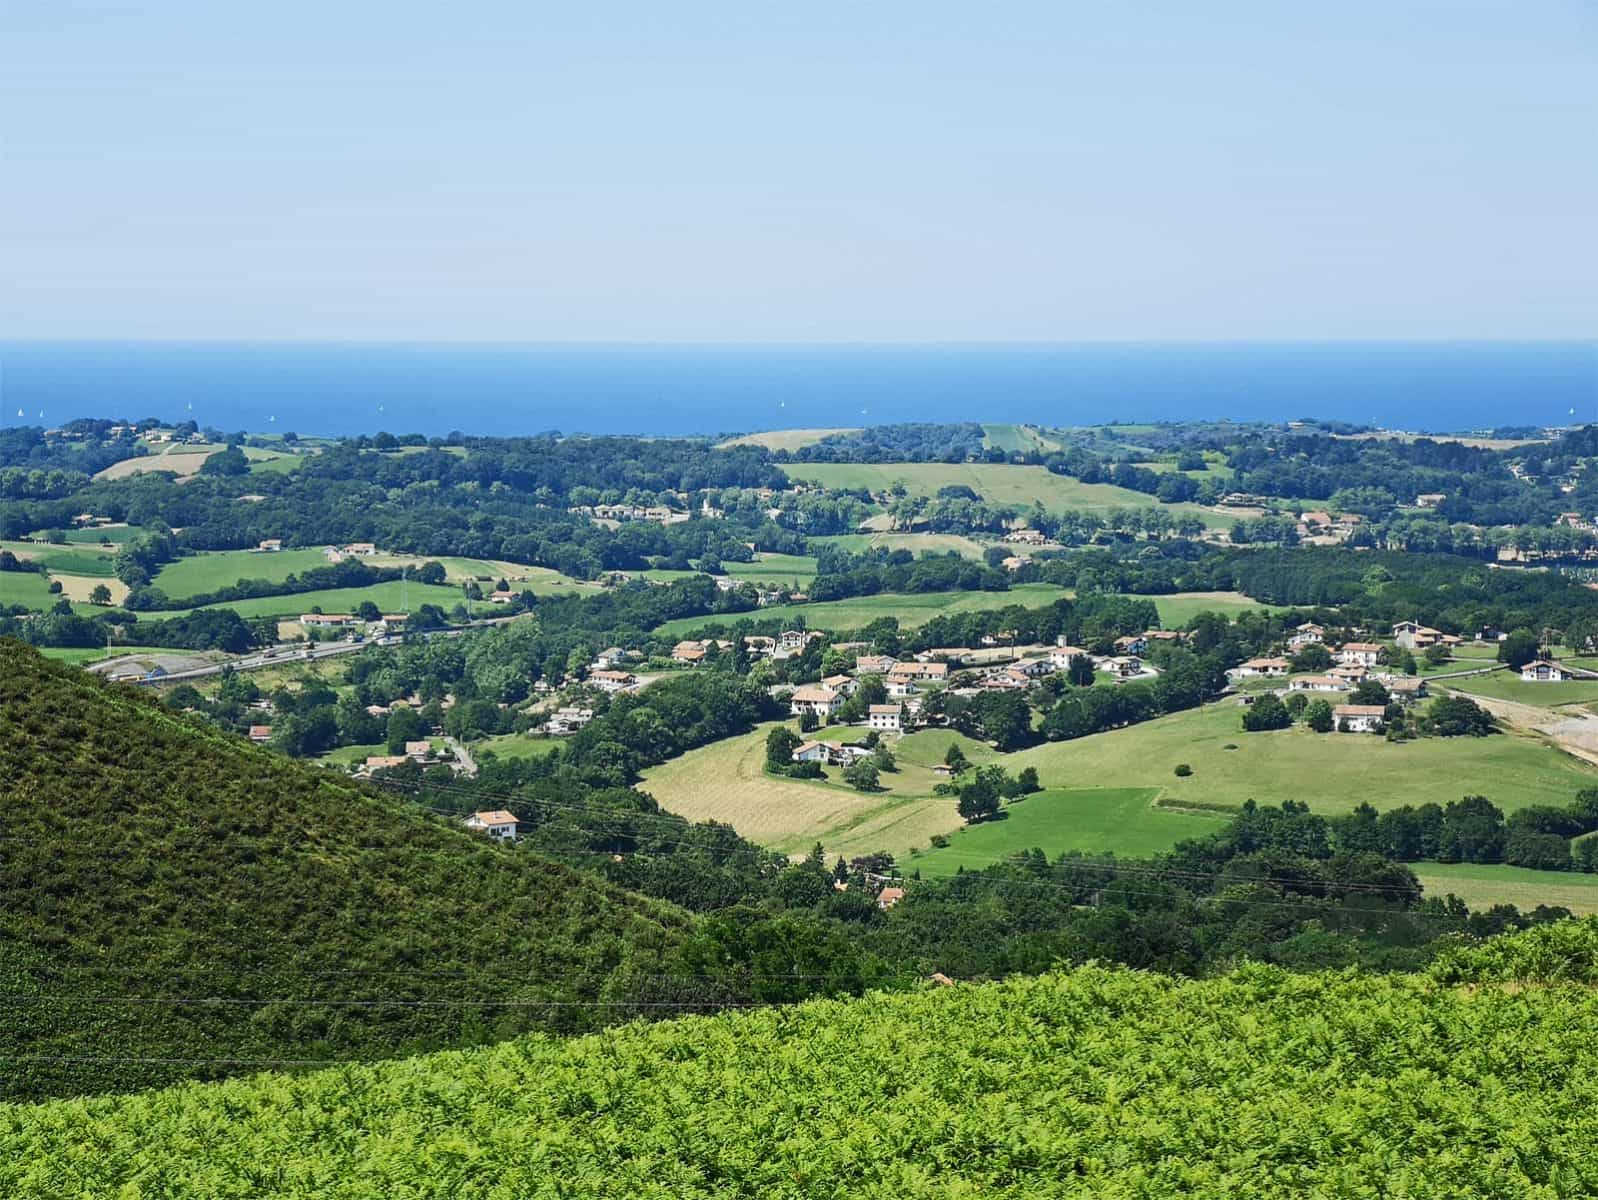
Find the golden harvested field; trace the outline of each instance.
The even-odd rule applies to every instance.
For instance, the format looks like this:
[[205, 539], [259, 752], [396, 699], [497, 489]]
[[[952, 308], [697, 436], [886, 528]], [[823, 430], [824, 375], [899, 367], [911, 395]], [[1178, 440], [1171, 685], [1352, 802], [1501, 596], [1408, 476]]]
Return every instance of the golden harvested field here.
[[757, 445], [772, 451], [786, 450], [791, 452], [820, 441], [829, 436], [856, 432], [856, 428], [813, 428], [770, 431], [739, 436], [718, 444], [718, 449], [742, 445]]
[[[934, 797], [931, 789], [939, 779], [929, 768], [941, 760], [950, 742], [958, 743], [972, 762], [986, 762], [996, 757], [989, 747], [949, 731], [913, 733], [892, 746], [900, 769], [881, 778], [886, 790], [872, 794], [860, 793], [838, 782], [793, 780], [764, 773], [764, 746], [771, 722], [751, 733], [703, 747], [646, 771], [642, 787], [668, 810], [695, 821], [714, 820], [731, 824], [741, 835], [786, 853], [804, 854], [819, 839], [829, 853], [860, 854], [886, 848], [898, 853], [927, 845], [932, 833], [950, 833], [962, 825], [952, 797]], [[855, 741], [864, 736], [864, 729], [847, 728], [825, 733], [828, 740]], [[840, 777], [839, 769], [827, 768], [833, 781]]]
[[136, 474], [154, 472], [170, 472], [183, 480], [197, 475], [208, 456], [225, 448], [215, 444], [168, 444], [163, 450], [152, 450], [152, 454], [124, 459], [96, 473], [95, 478], [104, 480], [126, 478]]

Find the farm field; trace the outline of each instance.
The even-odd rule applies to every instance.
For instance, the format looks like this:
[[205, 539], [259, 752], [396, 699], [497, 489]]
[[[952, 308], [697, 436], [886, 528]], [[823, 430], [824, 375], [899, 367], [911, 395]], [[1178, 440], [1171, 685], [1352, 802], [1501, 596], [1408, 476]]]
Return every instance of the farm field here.
[[984, 424], [984, 448], [997, 449], [1008, 453], [1037, 451], [1043, 453], [1059, 450], [1059, 442], [1045, 436], [1035, 426], [1012, 424]]
[[158, 571], [152, 582], [175, 602], [193, 596], [209, 594], [247, 579], [280, 583], [290, 575], [329, 565], [321, 549], [286, 549], [275, 552], [259, 552], [248, 550], [215, 551], [192, 554], [166, 564]]
[[1217, 612], [1233, 618], [1240, 612], [1252, 610], [1285, 611], [1285, 606], [1263, 604], [1236, 591], [1172, 593], [1168, 595], [1134, 596], [1129, 598], [1154, 600], [1158, 610], [1162, 628], [1181, 628], [1201, 612]]
[[[397, 580], [358, 588], [327, 589], [285, 596], [272, 596], [225, 602], [202, 606], [206, 608], [231, 608], [245, 618], [266, 617], [294, 617], [318, 607], [329, 613], [351, 612], [364, 601], [370, 600], [385, 612], [401, 611], [402, 582]], [[412, 611], [422, 604], [435, 604], [448, 610], [463, 599], [460, 589], [446, 585], [425, 585], [413, 581], [408, 584], [408, 601]], [[146, 619], [174, 616], [177, 612], [163, 612], [158, 614], [147, 614]]]
[[986, 547], [984, 542], [959, 534], [874, 532], [815, 537], [808, 539], [812, 543], [825, 543], [835, 545], [852, 553], [860, 553], [866, 550], [876, 548], [909, 550], [918, 557], [925, 553], [945, 554], [952, 550], [967, 558], [980, 559]]
[[250, 463], [250, 474], [287, 474], [300, 468], [306, 459], [304, 455], [253, 447], [241, 447], [243, 452]]
[[1499, 864], [1482, 864], [1421, 862], [1409, 864], [1423, 885], [1427, 896], [1456, 895], [1474, 910], [1509, 902], [1527, 913], [1541, 904], [1564, 906], [1580, 916], [1598, 912], [1598, 876], [1573, 872], [1536, 870]]
[[884, 617], [895, 617], [903, 628], [912, 629], [939, 615], [983, 611], [1018, 605], [1028, 608], [1041, 607], [1069, 594], [1066, 589], [1044, 584], [1023, 584], [1004, 592], [939, 592], [920, 594], [882, 594], [821, 603], [771, 606], [748, 614], [681, 618], [664, 623], [657, 631], [666, 636], [678, 636], [714, 623], [729, 624], [742, 618], [789, 621], [802, 616], [809, 628], [835, 631], [856, 629]]
[[[820, 839], [828, 853], [861, 854], [883, 849], [902, 855], [915, 846], [925, 847], [932, 833], [950, 833], [962, 825], [952, 797], [934, 797], [931, 789], [940, 779], [930, 768], [942, 759], [950, 743], [958, 743], [971, 762], [982, 763], [996, 758], [990, 747], [950, 731], [928, 731], [907, 736], [893, 746], [899, 770], [881, 777], [886, 791], [866, 795], [838, 782], [839, 769], [829, 768], [830, 781], [793, 780], [764, 773], [765, 737], [775, 723], [767, 723], [751, 733], [696, 749], [647, 771], [640, 786], [668, 810], [694, 821], [715, 820], [731, 824], [741, 835], [786, 853], [803, 855]], [[864, 736], [865, 729], [845, 728], [824, 733], [829, 740], [855, 741]]]
[[899, 865], [906, 870], [918, 868], [924, 877], [937, 878], [988, 865], [1016, 852], [1042, 849], [1051, 860], [1066, 850], [1143, 857], [1167, 850], [1179, 841], [1219, 831], [1229, 819], [1223, 814], [1159, 808], [1152, 803], [1160, 793], [1156, 788], [1076, 788], [1045, 790], [1006, 806], [1004, 819], [961, 828], [951, 835], [947, 847], [923, 850]]
[[[99, 546], [102, 542], [117, 545], [132, 539], [138, 532], [134, 527], [123, 524], [92, 528], [62, 530], [67, 543], [76, 546]], [[31, 536], [37, 537], [43, 536], [44, 530], [34, 531]]]
[[806, 555], [792, 555], [773, 553], [762, 553], [756, 555], [756, 561], [749, 563], [727, 562], [723, 564], [728, 577], [760, 583], [770, 583], [790, 587], [801, 587], [807, 584], [815, 577], [816, 565], [814, 557]]
[[101, 551], [97, 545], [72, 544], [60, 545], [21, 541], [0, 541], [0, 549], [9, 551], [20, 559], [42, 563], [49, 572], [93, 576], [114, 577], [114, 551]]
[[1508, 670], [1487, 675], [1448, 680], [1439, 685], [1466, 694], [1543, 707], [1598, 701], [1598, 679], [1580, 679], [1558, 682], [1530, 682], [1521, 680], [1517, 674]]
[[510, 733], [491, 736], [468, 743], [468, 747], [475, 757], [489, 752], [502, 760], [510, 761], [545, 757], [556, 749], [560, 744], [557, 739], [530, 737], [524, 734]]
[[1193, 504], [1164, 505], [1147, 494], [1106, 484], [1085, 484], [1073, 478], [1050, 473], [1044, 467], [997, 464], [890, 463], [886, 464], [786, 464], [783, 469], [791, 479], [813, 483], [828, 488], [863, 488], [878, 494], [899, 481], [911, 495], [932, 497], [943, 486], [964, 484], [992, 504], [1029, 512], [1036, 501], [1051, 511], [1104, 511], [1115, 508], [1162, 507], [1176, 516], [1192, 514], [1214, 528], [1229, 527], [1230, 519]]
[[150, 472], [170, 472], [182, 480], [197, 475], [208, 456], [226, 448], [217, 444], [168, 444], [161, 449], [152, 448], [151, 453], [122, 460], [103, 469], [93, 477], [98, 480], [119, 479]]
[[2, 571], [0, 575], [0, 606], [19, 606], [31, 609], [42, 610], [51, 607], [58, 598], [49, 591], [49, 580], [45, 575], [32, 571]]
[[856, 428], [819, 428], [780, 430], [749, 434], [729, 439], [718, 444], [718, 448], [746, 445], [760, 446], [772, 451], [786, 450], [791, 452], [816, 443], [827, 437], [839, 434], [857, 432]]
[[[1012, 770], [1035, 765], [1044, 787], [1137, 786], [1162, 788], [1162, 802], [1236, 806], [1249, 797], [1266, 804], [1298, 799], [1325, 816], [1344, 813], [1366, 800], [1379, 809], [1433, 801], [1444, 805], [1469, 793], [1486, 795], [1507, 812], [1533, 804], [1567, 805], [1580, 788], [1598, 786], [1598, 771], [1531, 737], [1506, 732], [1486, 738], [1430, 738], [1396, 744], [1374, 735], [1316, 734], [1300, 726], [1273, 732], [1242, 733], [1242, 707], [1226, 702], [1183, 712], [1122, 729], [1019, 751], [1004, 760]], [[1194, 768], [1191, 778], [1175, 778], [1174, 766], [1186, 762]]]

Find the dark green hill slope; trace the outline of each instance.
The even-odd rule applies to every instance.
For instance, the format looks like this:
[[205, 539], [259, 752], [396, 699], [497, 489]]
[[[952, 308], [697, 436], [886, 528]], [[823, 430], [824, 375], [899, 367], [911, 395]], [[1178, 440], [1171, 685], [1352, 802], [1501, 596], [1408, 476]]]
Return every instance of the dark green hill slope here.
[[534, 1028], [582, 1030], [641, 1011], [662, 957], [687, 930], [687, 916], [542, 859], [495, 845], [451, 822], [164, 711], [148, 700], [52, 663], [16, 642], [0, 642], [0, 1098], [23, 1098], [132, 1088], [254, 1069], [263, 1061], [371, 1058], [489, 1040]]
[[1577, 1197], [1597, 1193], [1598, 999], [1591, 986], [1598, 926], [1587, 922], [1514, 934], [1485, 955], [1452, 955], [1430, 975], [1294, 974], [1256, 965], [1202, 981], [1090, 966], [1066, 974], [627, 1027], [567, 1041], [532, 1038], [474, 1050], [284, 1078], [274, 1074], [161, 1092], [0, 1109], [0, 1193], [21, 1200], [61, 1196], [270, 1197], [630, 1198], [1057, 1197], [1277, 1200], [1283, 1197]]

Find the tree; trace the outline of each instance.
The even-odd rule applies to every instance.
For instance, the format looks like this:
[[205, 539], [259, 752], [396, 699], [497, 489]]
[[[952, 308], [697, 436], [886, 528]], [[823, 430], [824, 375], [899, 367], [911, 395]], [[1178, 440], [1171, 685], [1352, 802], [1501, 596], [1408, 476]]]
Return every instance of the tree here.
[[1444, 810], [1442, 831], [1438, 857], [1443, 862], [1493, 863], [1502, 861], [1505, 835], [1503, 813], [1486, 798], [1481, 796], [1467, 796], [1460, 801], [1448, 804]]
[[886, 745], [882, 744], [876, 748], [870, 760], [880, 772], [893, 773], [897, 771], [896, 761], [894, 756]]
[[1303, 720], [1306, 726], [1317, 733], [1326, 733], [1332, 731], [1334, 718], [1332, 706], [1325, 699], [1316, 699], [1304, 707]]
[[1068, 664], [1067, 675], [1069, 682], [1075, 686], [1091, 686], [1094, 682], [1095, 677], [1092, 661], [1087, 655], [1079, 654], [1071, 657]]
[[878, 768], [871, 758], [863, 758], [846, 768], [843, 773], [843, 779], [858, 791], [867, 792], [879, 790], [879, 773]]
[[1036, 767], [1026, 766], [1017, 774], [1017, 784], [1020, 794], [1031, 794], [1041, 790]]
[[1452, 656], [1451, 647], [1439, 642], [1425, 648], [1423, 656], [1426, 662], [1432, 666], [1439, 666], [1449, 661]]
[[1438, 736], [1485, 736], [1496, 731], [1496, 724], [1492, 715], [1475, 702], [1465, 696], [1441, 696], [1433, 701], [1428, 711], [1432, 729]]
[[970, 824], [993, 818], [999, 813], [1004, 775], [1002, 767], [988, 767], [980, 770], [960, 789], [957, 806], [959, 815]]
[[112, 596], [109, 588], [105, 583], [94, 585], [89, 594], [90, 603], [103, 606], [110, 604]]
[[1265, 693], [1256, 700], [1254, 704], [1245, 709], [1242, 721], [1244, 731], [1264, 731], [1288, 728], [1292, 722], [1291, 715], [1275, 693]]
[[969, 766], [968, 761], [958, 743], [951, 742], [944, 756], [943, 762], [957, 774]]
[[1320, 672], [1329, 669], [1332, 664], [1332, 656], [1325, 646], [1318, 644], [1308, 644], [1291, 656], [1290, 663], [1292, 670], [1296, 672]]
[[785, 725], [779, 725], [768, 733], [766, 741], [766, 761], [768, 766], [779, 769], [784, 769], [791, 765], [793, 753], [802, 744], [800, 738]]
[[386, 730], [387, 734], [387, 748], [391, 754], [403, 754], [406, 741], [418, 740], [425, 735], [426, 731], [419, 715], [416, 711], [407, 706], [393, 708], [388, 717]]
[[1540, 644], [1537, 635], [1528, 629], [1521, 628], [1509, 633], [1504, 641], [1500, 641], [1497, 656], [1498, 661], [1516, 670], [1540, 656]]

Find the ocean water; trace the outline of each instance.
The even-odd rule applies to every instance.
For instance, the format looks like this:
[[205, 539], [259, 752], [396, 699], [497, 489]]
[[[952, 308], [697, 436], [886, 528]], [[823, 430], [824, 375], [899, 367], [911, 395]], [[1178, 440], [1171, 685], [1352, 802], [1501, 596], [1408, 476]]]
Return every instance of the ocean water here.
[[188, 418], [222, 429], [336, 435], [379, 431], [510, 435], [555, 430], [567, 433], [713, 434], [783, 428], [856, 426], [914, 420], [1074, 424], [1208, 418], [1283, 420], [1317, 416], [1434, 433], [1517, 424], [1550, 425], [1598, 419], [1598, 341], [1530, 343], [1318, 343], [959, 345], [526, 345], [0, 342], [0, 421], [54, 425], [77, 416]]

